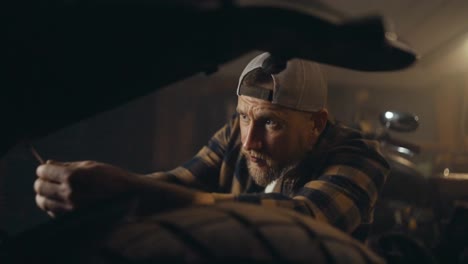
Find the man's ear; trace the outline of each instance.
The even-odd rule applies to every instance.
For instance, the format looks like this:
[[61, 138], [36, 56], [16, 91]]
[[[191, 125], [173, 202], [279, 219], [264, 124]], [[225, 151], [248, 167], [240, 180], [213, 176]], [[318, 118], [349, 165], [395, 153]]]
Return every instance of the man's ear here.
[[315, 133], [320, 134], [325, 128], [327, 123], [328, 117], [328, 110], [324, 108], [314, 113], [311, 118], [313, 118], [315, 122], [314, 131]]

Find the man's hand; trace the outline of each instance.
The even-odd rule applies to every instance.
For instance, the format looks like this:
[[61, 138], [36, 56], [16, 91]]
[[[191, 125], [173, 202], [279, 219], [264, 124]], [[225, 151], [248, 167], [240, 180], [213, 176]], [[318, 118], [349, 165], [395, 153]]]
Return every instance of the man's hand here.
[[73, 211], [80, 208], [85, 207], [89, 204], [113, 197], [122, 193], [133, 191], [136, 186], [134, 182], [138, 175], [110, 165], [93, 161], [71, 162], [64, 162], [48, 161], [47, 163], [39, 166], [36, 171], [38, 177], [34, 184], [34, 189], [36, 193], [36, 202], [39, 207], [53, 217], [64, 213]]
[[163, 210], [179, 208], [194, 205], [209, 205], [219, 201], [232, 201], [235, 197], [231, 194], [216, 194], [203, 192], [172, 184], [160, 180], [130, 172], [111, 165], [93, 161], [71, 162], [64, 162], [48, 161], [47, 163], [39, 166], [36, 171], [38, 178], [33, 185], [36, 192], [36, 202], [39, 207], [53, 217], [82, 208], [95, 203], [112, 198], [124, 193], [132, 193], [137, 200], [137, 204], [134, 214], [149, 214]]

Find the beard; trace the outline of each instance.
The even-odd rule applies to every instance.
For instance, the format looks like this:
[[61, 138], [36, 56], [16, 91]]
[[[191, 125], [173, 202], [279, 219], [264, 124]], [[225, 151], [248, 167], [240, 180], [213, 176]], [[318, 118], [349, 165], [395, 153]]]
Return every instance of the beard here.
[[[267, 155], [260, 153], [252, 151], [248, 151], [242, 150], [243, 154], [246, 158], [248, 170], [250, 175], [256, 184], [260, 186], [265, 187], [272, 182], [284, 176], [288, 172], [293, 169], [297, 166], [298, 162], [291, 162], [287, 164], [282, 166], [275, 162]], [[261, 159], [265, 162], [265, 166], [259, 166], [253, 162], [248, 158], [251, 156]]]

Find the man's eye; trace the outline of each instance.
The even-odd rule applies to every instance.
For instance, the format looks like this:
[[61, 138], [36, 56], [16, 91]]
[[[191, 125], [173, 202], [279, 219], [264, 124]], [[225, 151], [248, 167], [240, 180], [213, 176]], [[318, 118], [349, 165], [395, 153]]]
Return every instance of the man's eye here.
[[246, 121], [248, 121], [248, 116], [244, 114], [239, 114], [239, 115], [241, 119], [241, 120]]
[[274, 127], [278, 126], [278, 122], [277, 122], [273, 120], [269, 119], [265, 121], [265, 123], [267, 126]]

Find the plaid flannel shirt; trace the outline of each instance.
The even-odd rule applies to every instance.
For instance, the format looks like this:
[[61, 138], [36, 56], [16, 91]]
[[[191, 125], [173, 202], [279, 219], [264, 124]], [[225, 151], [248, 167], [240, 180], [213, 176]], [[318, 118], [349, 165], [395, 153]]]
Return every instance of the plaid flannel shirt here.
[[383, 157], [379, 154], [377, 142], [363, 139], [359, 132], [346, 127], [328, 122], [313, 151], [293, 170], [287, 173], [276, 185], [273, 193], [264, 193], [264, 187], [257, 186], [249, 175], [245, 158], [241, 153], [239, 118], [236, 114], [227, 124], [214, 135], [208, 143], [190, 160], [184, 164], [163, 174], [171, 181], [215, 193], [233, 193], [237, 201], [259, 204], [266, 206], [276, 206], [290, 208], [305, 214], [311, 215], [318, 220], [327, 222], [347, 232], [352, 232], [360, 224], [373, 222], [373, 208], [389, 171], [389, 166]]

